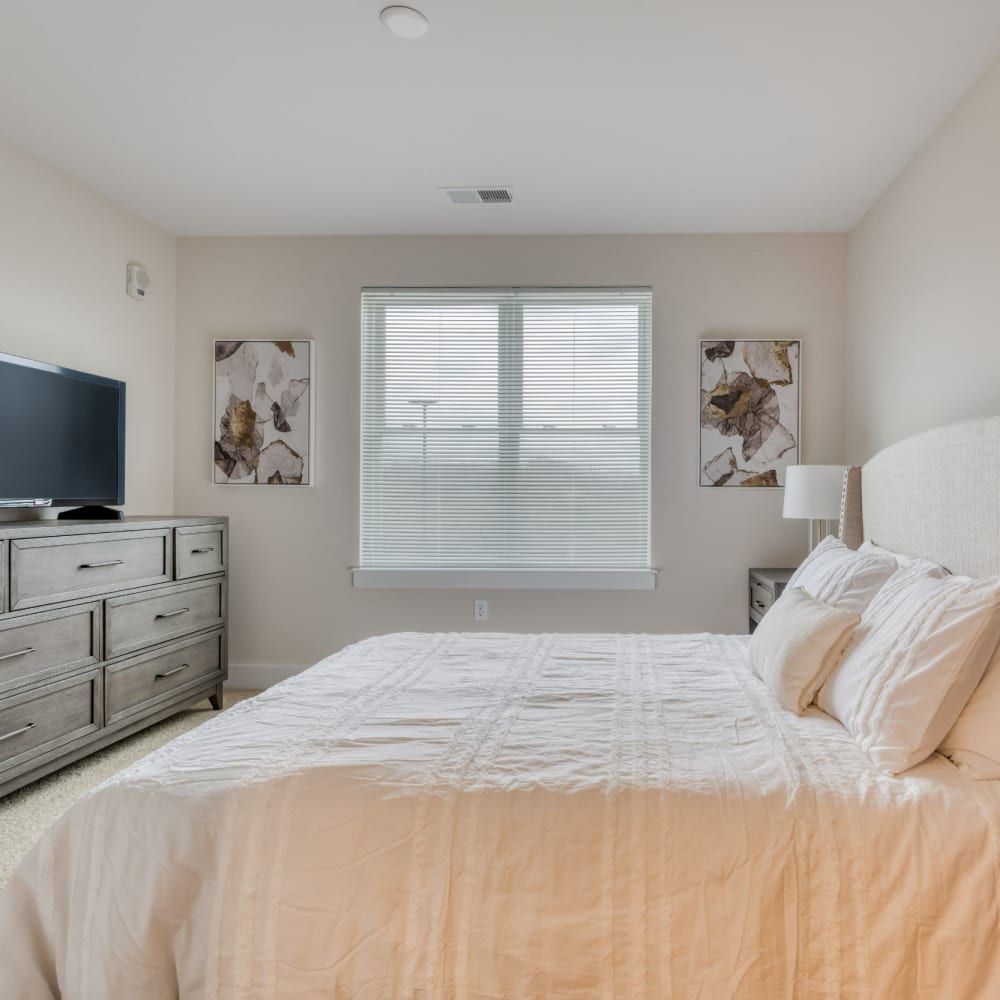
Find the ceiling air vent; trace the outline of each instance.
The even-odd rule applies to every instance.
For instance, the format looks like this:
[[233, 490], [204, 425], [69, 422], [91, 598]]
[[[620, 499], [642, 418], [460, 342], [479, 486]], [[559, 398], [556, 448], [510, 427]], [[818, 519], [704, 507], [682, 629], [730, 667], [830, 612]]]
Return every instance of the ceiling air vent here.
[[512, 196], [510, 191], [505, 188], [487, 188], [478, 190], [479, 199], [484, 203], [498, 204], [499, 203], [508, 203], [512, 202]]
[[442, 188], [453, 204], [509, 204], [513, 200], [511, 191], [505, 187], [463, 187], [459, 188]]

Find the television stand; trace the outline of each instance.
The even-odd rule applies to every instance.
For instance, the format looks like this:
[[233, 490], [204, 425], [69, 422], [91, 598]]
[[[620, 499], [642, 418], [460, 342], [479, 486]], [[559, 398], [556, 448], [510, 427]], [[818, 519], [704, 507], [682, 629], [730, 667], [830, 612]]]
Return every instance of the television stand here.
[[103, 506], [92, 506], [88, 505], [62, 511], [57, 515], [57, 519], [66, 520], [123, 520], [124, 516], [123, 511]]
[[[227, 676], [227, 587], [228, 525], [225, 517], [136, 517], [102, 522], [40, 520], [0, 523], [0, 738], [0, 800], [11, 791], [208, 698], [221, 709], [222, 686]], [[0, 996], [10, 997], [4, 978], [0, 959]], [[0, 821], [0, 845], [4, 835], [5, 816]]]

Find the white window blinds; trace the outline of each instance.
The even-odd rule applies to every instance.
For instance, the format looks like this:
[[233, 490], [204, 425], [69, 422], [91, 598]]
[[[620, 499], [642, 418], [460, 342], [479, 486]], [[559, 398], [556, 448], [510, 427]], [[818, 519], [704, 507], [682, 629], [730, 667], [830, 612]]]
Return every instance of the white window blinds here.
[[362, 568], [647, 569], [649, 564], [650, 289], [452, 290], [371, 289], [363, 291], [362, 482]]

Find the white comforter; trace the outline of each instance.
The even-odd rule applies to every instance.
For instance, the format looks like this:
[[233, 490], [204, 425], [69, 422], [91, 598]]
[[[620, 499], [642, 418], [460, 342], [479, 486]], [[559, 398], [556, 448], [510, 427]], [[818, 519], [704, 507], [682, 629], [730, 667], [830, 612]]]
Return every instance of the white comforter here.
[[815, 710], [802, 719], [780, 710], [746, 665], [746, 638], [708, 636], [396, 635], [361, 642], [250, 702], [241, 704], [147, 758], [79, 802], [43, 837], [0, 900], [0, 992], [5, 1000], [59, 997], [99, 1000], [310, 998], [516, 1000], [535, 998], [878, 998], [1000, 998], [1000, 936], [997, 931], [999, 783], [967, 782], [939, 757], [898, 779], [878, 774], [837, 723]]

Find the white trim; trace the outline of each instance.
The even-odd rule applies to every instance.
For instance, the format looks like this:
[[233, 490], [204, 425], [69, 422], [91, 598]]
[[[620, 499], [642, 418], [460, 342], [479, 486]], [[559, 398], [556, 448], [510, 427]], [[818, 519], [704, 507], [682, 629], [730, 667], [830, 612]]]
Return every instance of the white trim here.
[[225, 683], [226, 688], [242, 690], [262, 690], [280, 682], [305, 670], [310, 665], [234, 664], [230, 662], [228, 677]]
[[603, 569], [581, 570], [509, 569], [474, 569], [372, 568], [361, 567], [351, 569], [354, 588], [457, 589], [481, 588], [487, 589], [592, 590], [655, 590], [657, 570], [652, 569]]

